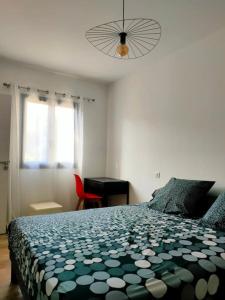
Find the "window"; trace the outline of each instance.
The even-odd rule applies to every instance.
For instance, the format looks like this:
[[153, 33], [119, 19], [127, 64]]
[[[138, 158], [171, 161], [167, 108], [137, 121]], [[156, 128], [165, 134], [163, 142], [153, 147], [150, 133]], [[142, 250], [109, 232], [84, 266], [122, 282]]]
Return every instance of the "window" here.
[[56, 160], [59, 164], [64, 165], [68, 165], [74, 161], [74, 126], [75, 122], [74, 117], [74, 109], [70, 107], [57, 105], [55, 109], [55, 118], [56, 140]]
[[45, 168], [58, 167], [56, 168], [74, 167], [76, 162], [75, 125], [77, 122], [76, 118], [78, 117], [78, 104], [73, 103], [71, 99], [61, 100], [59, 101], [45, 97], [40, 97], [37, 95], [21, 95], [21, 101], [23, 114], [22, 115], [22, 137], [21, 166], [24, 168]]

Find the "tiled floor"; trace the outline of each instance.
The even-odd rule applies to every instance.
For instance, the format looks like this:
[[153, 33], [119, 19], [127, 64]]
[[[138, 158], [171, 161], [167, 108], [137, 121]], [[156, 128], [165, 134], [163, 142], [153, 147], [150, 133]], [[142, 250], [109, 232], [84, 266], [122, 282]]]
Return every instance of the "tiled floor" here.
[[21, 300], [23, 299], [19, 289], [18, 286], [12, 285], [10, 285], [10, 271], [11, 271], [9, 255], [8, 249], [8, 245], [7, 236], [5, 235], [0, 235], [0, 300]]

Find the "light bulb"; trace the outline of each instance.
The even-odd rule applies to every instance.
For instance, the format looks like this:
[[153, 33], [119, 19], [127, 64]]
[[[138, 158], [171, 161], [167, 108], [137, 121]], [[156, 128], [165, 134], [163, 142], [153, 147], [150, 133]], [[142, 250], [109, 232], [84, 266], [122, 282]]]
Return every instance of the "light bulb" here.
[[117, 53], [122, 57], [123, 57], [127, 55], [128, 55], [129, 51], [129, 49], [127, 45], [125, 44], [122, 44], [118, 45], [117, 49]]

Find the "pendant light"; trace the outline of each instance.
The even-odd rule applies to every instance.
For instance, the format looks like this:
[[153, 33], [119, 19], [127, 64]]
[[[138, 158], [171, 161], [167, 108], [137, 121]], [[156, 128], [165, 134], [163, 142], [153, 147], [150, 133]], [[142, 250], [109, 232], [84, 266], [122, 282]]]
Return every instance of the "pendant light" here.
[[145, 18], [141, 18], [125, 19], [125, 0], [123, 0], [123, 16], [122, 20], [114, 21], [102, 24], [94, 27], [90, 29], [86, 32], [86, 37], [89, 42], [96, 48], [103, 53], [109, 56], [120, 59], [133, 59], [141, 57], [149, 53], [158, 43], [160, 39], [161, 35], [161, 28], [160, 24], [156, 21], [152, 19]]

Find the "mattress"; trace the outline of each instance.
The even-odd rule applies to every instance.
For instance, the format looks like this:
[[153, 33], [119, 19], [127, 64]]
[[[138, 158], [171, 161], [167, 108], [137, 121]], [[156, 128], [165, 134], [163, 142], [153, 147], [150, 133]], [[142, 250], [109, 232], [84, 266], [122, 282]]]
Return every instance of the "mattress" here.
[[103, 299], [109, 300], [142, 299], [223, 299], [225, 292], [225, 236], [224, 232], [201, 226], [197, 220], [184, 219], [180, 217], [166, 214], [149, 209], [147, 204], [140, 205], [120, 206], [42, 216], [20, 217], [11, 222], [9, 236], [9, 246], [12, 258], [17, 267], [21, 279], [29, 299], [47, 300], [86, 299], [92, 300]]

